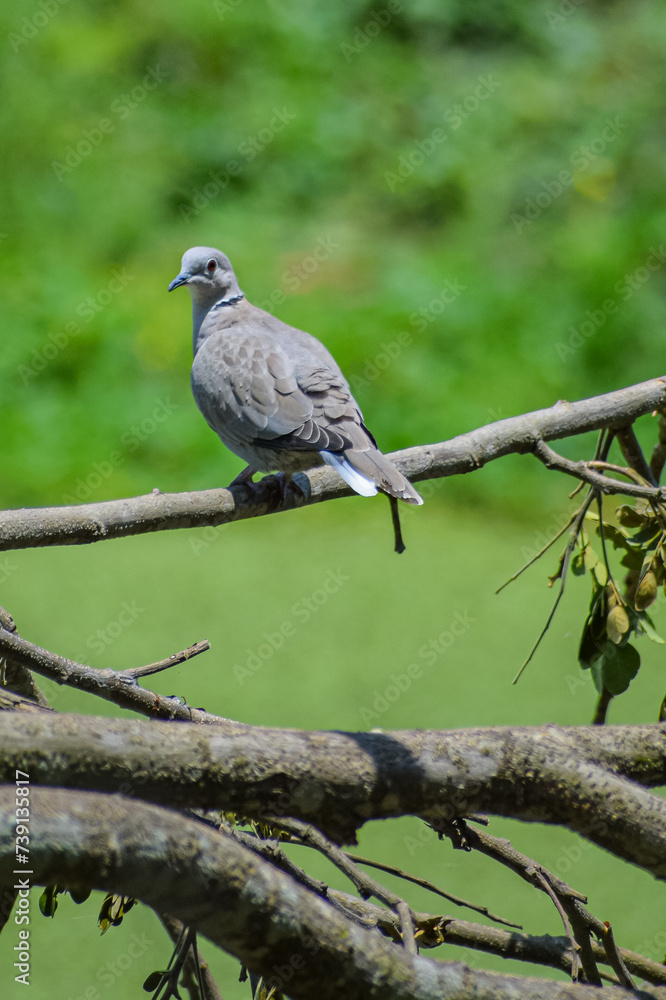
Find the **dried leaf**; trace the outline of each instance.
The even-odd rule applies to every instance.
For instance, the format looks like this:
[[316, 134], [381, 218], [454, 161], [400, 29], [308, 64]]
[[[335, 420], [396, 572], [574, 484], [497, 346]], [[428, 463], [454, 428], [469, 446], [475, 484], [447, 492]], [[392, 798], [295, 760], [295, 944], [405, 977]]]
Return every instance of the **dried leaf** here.
[[656, 575], [652, 569], [648, 569], [638, 586], [635, 596], [634, 602], [636, 610], [643, 611], [655, 602], [657, 595], [658, 584]]
[[617, 603], [610, 611], [606, 620], [606, 628], [609, 639], [618, 646], [622, 642], [625, 636], [630, 630], [630, 622], [629, 617], [624, 607]]

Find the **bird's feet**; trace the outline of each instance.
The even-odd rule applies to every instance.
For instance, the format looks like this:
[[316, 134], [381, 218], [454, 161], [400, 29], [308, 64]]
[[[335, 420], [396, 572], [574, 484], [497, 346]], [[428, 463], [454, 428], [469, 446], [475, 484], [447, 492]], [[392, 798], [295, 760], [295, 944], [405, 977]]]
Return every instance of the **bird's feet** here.
[[281, 471], [276, 474], [276, 478], [279, 485], [280, 495], [280, 508], [285, 509], [288, 505], [290, 487], [293, 481], [290, 473]]
[[252, 483], [252, 478], [257, 470], [249, 465], [231, 482], [230, 486], [244, 485], [248, 483]]

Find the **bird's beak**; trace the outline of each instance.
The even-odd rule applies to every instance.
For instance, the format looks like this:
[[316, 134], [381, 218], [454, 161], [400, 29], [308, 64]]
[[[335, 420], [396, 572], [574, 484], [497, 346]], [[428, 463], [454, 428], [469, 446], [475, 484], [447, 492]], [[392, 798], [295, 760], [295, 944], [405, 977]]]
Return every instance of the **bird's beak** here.
[[187, 283], [192, 276], [190, 272], [183, 271], [178, 274], [170, 283], [168, 287], [168, 292], [178, 287]]

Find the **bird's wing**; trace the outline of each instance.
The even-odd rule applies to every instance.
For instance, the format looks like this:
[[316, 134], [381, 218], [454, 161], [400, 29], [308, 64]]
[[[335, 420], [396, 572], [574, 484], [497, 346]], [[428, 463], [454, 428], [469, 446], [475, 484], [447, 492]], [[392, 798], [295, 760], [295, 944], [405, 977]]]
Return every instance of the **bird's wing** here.
[[249, 334], [233, 337], [215, 334], [206, 339], [196, 354], [192, 371], [192, 386], [196, 401], [208, 423], [222, 438], [278, 450], [340, 451], [353, 446], [359, 432], [366, 435], [359, 409], [341, 372], [318, 353], [298, 350], [294, 359], [271, 337]]

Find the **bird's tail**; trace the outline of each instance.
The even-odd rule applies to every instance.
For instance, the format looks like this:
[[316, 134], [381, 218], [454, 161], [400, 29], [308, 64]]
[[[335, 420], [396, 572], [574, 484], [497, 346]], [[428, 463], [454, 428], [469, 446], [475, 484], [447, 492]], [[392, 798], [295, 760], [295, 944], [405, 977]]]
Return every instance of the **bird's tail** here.
[[345, 453], [325, 451], [319, 453], [324, 462], [334, 468], [355, 492], [363, 496], [374, 496], [379, 489], [391, 496], [406, 502], [419, 505], [423, 503], [423, 499], [401, 472], [379, 450], [363, 450], [349, 449]]

